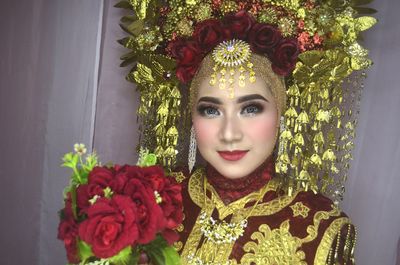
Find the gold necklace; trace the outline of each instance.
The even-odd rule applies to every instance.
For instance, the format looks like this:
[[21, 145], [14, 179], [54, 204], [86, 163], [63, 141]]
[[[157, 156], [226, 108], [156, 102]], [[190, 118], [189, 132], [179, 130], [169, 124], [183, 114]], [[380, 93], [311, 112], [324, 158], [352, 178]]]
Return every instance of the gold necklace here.
[[[248, 223], [247, 219], [250, 217], [253, 211], [256, 207], [265, 194], [264, 190], [268, 186], [266, 185], [260, 195], [256, 202], [249, 213], [244, 219], [239, 222], [228, 223], [225, 221], [216, 220], [210, 216], [203, 210], [201, 212], [199, 218], [200, 229], [205, 238], [209, 241], [218, 245], [222, 244], [231, 243], [235, 242], [237, 239], [243, 235]], [[207, 184], [206, 177], [204, 177], [203, 185], [204, 195], [204, 207], [202, 208], [207, 208], [207, 194], [206, 196], [207, 188]]]

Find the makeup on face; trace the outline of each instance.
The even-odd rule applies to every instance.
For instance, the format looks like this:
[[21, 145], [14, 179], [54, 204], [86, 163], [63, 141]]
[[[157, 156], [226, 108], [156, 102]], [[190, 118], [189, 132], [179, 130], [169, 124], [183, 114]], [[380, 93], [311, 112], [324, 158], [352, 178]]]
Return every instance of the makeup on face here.
[[275, 145], [276, 130], [278, 119], [275, 101], [270, 91], [265, 87], [265, 83], [256, 81], [255, 83], [249, 84], [244, 87], [235, 87], [235, 98], [230, 98], [225, 90], [209, 86], [205, 83], [199, 87], [195, 104], [192, 114], [192, 120], [196, 135], [197, 145], [202, 157], [216, 169], [219, 173], [228, 178], [240, 178], [249, 174], [259, 166], [270, 156]]
[[219, 155], [224, 159], [228, 161], [236, 161], [241, 159], [246, 155], [249, 150], [234, 150], [232, 151], [218, 151]]
[[[267, 99], [261, 95], [257, 94], [252, 94], [243, 96], [236, 99], [236, 104], [241, 110], [240, 114], [250, 116], [255, 115], [263, 111], [265, 107], [265, 103], [263, 102], [270, 103]], [[220, 108], [224, 106], [224, 104], [219, 98], [213, 97], [202, 97], [198, 100], [196, 109], [197, 113], [202, 116], [212, 118], [222, 114]]]

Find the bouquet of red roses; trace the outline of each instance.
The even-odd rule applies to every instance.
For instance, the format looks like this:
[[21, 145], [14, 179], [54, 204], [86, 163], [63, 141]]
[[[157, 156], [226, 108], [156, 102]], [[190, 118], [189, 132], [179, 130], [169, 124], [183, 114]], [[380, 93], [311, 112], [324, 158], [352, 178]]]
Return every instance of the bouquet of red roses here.
[[58, 238], [64, 242], [69, 262], [73, 264], [137, 264], [142, 253], [146, 253], [153, 264], [179, 264], [179, 256], [171, 244], [179, 238], [174, 230], [182, 223], [182, 203], [181, 188], [174, 178], [165, 176], [163, 169], [154, 165], [156, 160], [154, 154], [142, 153], [138, 166], [125, 165], [121, 166], [98, 166], [96, 154], [91, 154], [82, 159], [86, 151], [85, 146], [77, 144], [75, 148], [75, 153], [69, 153], [64, 156], [62, 165], [72, 169], [71, 183], [64, 192], [65, 207], [60, 211], [60, 222], [58, 230]]

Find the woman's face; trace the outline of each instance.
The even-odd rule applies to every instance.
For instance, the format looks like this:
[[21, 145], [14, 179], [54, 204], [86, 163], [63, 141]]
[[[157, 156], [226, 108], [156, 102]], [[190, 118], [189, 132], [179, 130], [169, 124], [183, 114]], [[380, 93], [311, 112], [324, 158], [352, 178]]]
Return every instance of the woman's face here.
[[199, 85], [195, 102], [193, 103], [192, 117], [198, 148], [203, 158], [213, 166], [219, 173], [228, 178], [235, 179], [243, 177], [251, 173], [258, 167], [271, 155], [275, 145], [278, 126], [278, 115], [276, 103], [270, 91], [261, 78], [257, 78], [255, 83], [246, 82], [245, 87], [239, 87], [238, 82], [234, 82], [234, 98], [229, 98], [229, 91], [219, 89], [217, 85], [211, 86], [206, 79]]

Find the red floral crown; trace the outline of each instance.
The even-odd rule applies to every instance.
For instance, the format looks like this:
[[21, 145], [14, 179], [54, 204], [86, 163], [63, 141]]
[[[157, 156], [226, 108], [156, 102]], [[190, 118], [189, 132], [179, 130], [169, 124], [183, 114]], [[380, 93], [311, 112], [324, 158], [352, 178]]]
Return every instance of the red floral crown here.
[[215, 47], [220, 43], [226, 40], [235, 39], [240, 39], [249, 43], [252, 51], [256, 53], [266, 55], [272, 63], [272, 68], [275, 73], [282, 76], [287, 76], [294, 69], [300, 49], [297, 39], [283, 37], [279, 29], [275, 26], [265, 23], [258, 23], [253, 16], [244, 10], [235, 13], [227, 14], [222, 20], [214, 19], [205, 20], [197, 24], [191, 37], [186, 39], [182, 38], [178, 38], [170, 42], [167, 48], [169, 55], [177, 61], [176, 77], [183, 83], [187, 83], [192, 80], [198, 69], [203, 58]]

